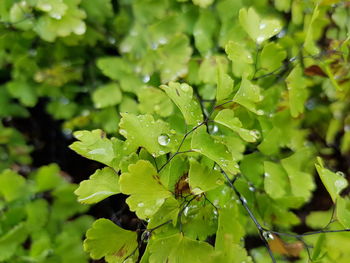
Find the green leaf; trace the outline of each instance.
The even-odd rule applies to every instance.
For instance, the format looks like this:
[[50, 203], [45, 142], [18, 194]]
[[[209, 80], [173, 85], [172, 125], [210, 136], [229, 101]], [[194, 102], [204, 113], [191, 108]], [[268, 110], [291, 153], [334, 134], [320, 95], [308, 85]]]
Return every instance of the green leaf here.
[[147, 226], [149, 230], [150, 229], [156, 227], [170, 220], [173, 226], [176, 226], [178, 216], [180, 209], [180, 205], [178, 201], [173, 197], [168, 197], [158, 211], [153, 215], [149, 222]]
[[35, 88], [30, 83], [19, 81], [11, 81], [6, 84], [6, 87], [9, 92], [14, 98], [18, 98], [23, 105], [31, 107], [34, 106], [37, 102], [37, 93]]
[[315, 22], [320, 13], [318, 3], [315, 7], [310, 20], [308, 23], [308, 26], [305, 37], [304, 46], [305, 50], [311, 54], [311, 55], [315, 55], [319, 53], [320, 51], [318, 47], [316, 46], [314, 38], [314, 32], [316, 28], [318, 26]]
[[120, 128], [119, 132], [126, 138], [128, 143], [136, 147], [143, 147], [151, 154], [156, 157], [164, 154], [170, 151], [169, 146], [176, 145], [176, 141], [173, 135], [170, 131], [169, 124], [161, 120], [154, 120], [153, 116], [148, 114], [144, 115], [136, 115], [128, 113], [121, 113], [122, 118], [119, 124]]
[[113, 145], [112, 141], [108, 139], [103, 131], [98, 129], [91, 131], [78, 131], [73, 134], [79, 141], [74, 143], [69, 146], [72, 150], [85, 157], [105, 164], [111, 166], [114, 158], [114, 154]]
[[27, 218], [26, 225], [27, 229], [34, 233], [41, 230], [46, 224], [48, 220], [49, 216], [49, 205], [46, 200], [42, 199], [38, 199], [31, 202], [26, 205]]
[[289, 101], [290, 109], [292, 117], [296, 117], [300, 115], [300, 114], [304, 112], [304, 104], [307, 98], [308, 94], [308, 92], [306, 88], [306, 81], [303, 77], [303, 74], [302, 69], [300, 66], [296, 66], [291, 72], [286, 79], [286, 81], [289, 93]]
[[181, 262], [188, 263], [194, 263], [211, 262], [213, 255], [213, 247], [208, 244], [209, 243], [194, 240], [186, 237], [179, 233], [165, 238], [155, 239], [150, 245], [150, 253], [149, 262], [152, 263], [164, 262], [173, 263]]
[[160, 90], [152, 87], [145, 87], [141, 89], [140, 89], [137, 95], [138, 96], [140, 112], [144, 114], [146, 113], [150, 114], [154, 113], [157, 114], [162, 117], [166, 117], [170, 116], [173, 112], [174, 108], [173, 104], [169, 98], [166, 94]]
[[249, 130], [242, 128], [242, 124], [239, 118], [235, 117], [234, 115], [234, 111], [229, 109], [224, 109], [219, 112], [215, 118], [215, 122], [216, 122], [225, 126], [229, 128], [238, 134], [244, 140], [248, 142], [256, 142], [257, 139], [259, 139], [259, 132], [254, 130]]
[[189, 180], [189, 184], [191, 188], [192, 193], [196, 194], [200, 194], [216, 188], [221, 185], [224, 184], [224, 179], [222, 175], [219, 171], [211, 169], [210, 168], [203, 165], [202, 165], [193, 159], [190, 160]]
[[215, 0], [192, 0], [192, 2], [196, 5], [200, 6], [201, 8], [205, 8], [211, 5], [214, 1]]
[[241, 219], [241, 215], [238, 209], [238, 205], [236, 203], [232, 202], [233, 203], [225, 206], [219, 210], [218, 227], [216, 235], [215, 246], [215, 250], [221, 251], [225, 251], [226, 245], [226, 239], [229, 238], [231, 243], [240, 244], [241, 238], [243, 238], [245, 234], [245, 230], [243, 226], [243, 223]]
[[261, 43], [279, 33], [282, 29], [282, 24], [280, 20], [276, 18], [268, 17], [260, 17], [258, 13], [256, 12], [254, 8], [250, 7], [249, 9], [243, 8], [239, 11], [239, 21], [241, 25], [248, 34], [257, 44], [261, 44]]
[[133, 70], [131, 64], [125, 60], [121, 58], [117, 57], [102, 57], [104, 58], [100, 58], [97, 60], [97, 64], [98, 68], [102, 71], [102, 73], [113, 80], [118, 80], [122, 79], [125, 74], [129, 74], [133, 73]]
[[345, 228], [349, 229], [350, 227], [350, 202], [349, 198], [343, 198], [341, 197], [337, 199], [336, 206], [336, 216], [339, 221], [343, 226]]
[[120, 103], [122, 99], [122, 94], [120, 90], [119, 85], [115, 83], [112, 83], [101, 86], [92, 93], [92, 99], [94, 104], [96, 108], [103, 108], [116, 105]]
[[[304, 159], [309, 157], [309, 151], [299, 151], [287, 158], [281, 160], [281, 163], [286, 172], [287, 172], [290, 184], [292, 195], [302, 197], [306, 199], [304, 200], [309, 200], [312, 195], [312, 192], [315, 188], [315, 184], [314, 184], [312, 175], [301, 170], [303, 163]], [[300, 182], [304, 182], [301, 185]]]
[[110, 196], [120, 193], [119, 186], [119, 178], [115, 171], [108, 167], [104, 167], [106, 168], [96, 170], [94, 174], [90, 176], [90, 178], [81, 182], [78, 188], [74, 193], [78, 196], [78, 201], [82, 203], [89, 204], [97, 203]]
[[262, 100], [263, 98], [261, 94], [260, 93], [260, 88], [259, 86], [254, 84], [245, 77], [243, 77], [242, 80], [239, 90], [238, 90], [233, 99], [233, 101], [238, 103], [246, 108], [251, 111], [259, 115], [261, 115], [265, 113], [261, 110], [256, 110], [256, 104]]
[[287, 194], [288, 182], [288, 177], [281, 165], [272, 162], [266, 161], [264, 163], [265, 175], [264, 184], [264, 188], [266, 192], [271, 198], [276, 199], [280, 198], [286, 195]]
[[261, 67], [267, 71], [268, 72], [272, 72], [282, 67], [282, 62], [286, 59], [287, 55], [287, 53], [280, 45], [273, 42], [272, 42], [265, 45], [261, 52], [261, 57], [260, 55], [261, 63]]
[[157, 67], [160, 71], [161, 79], [162, 83], [166, 83], [170, 81], [173, 81], [177, 79], [186, 75], [188, 70], [187, 65], [191, 57], [192, 50], [189, 44], [189, 40], [187, 36], [182, 34], [174, 36], [167, 44], [159, 48], [157, 51], [158, 54], [156, 63]]
[[99, 259], [105, 257], [108, 262], [122, 263], [138, 246], [137, 240], [137, 236], [136, 232], [125, 230], [119, 227], [109, 220], [101, 218], [95, 221], [91, 228], [87, 231], [86, 236], [84, 243], [84, 249], [89, 253], [92, 259]]
[[334, 173], [329, 170], [325, 168], [324, 168], [322, 159], [318, 157], [318, 164], [315, 164], [318, 173], [323, 183], [331, 197], [334, 203], [335, 203], [341, 191], [348, 186], [348, 183], [346, 179], [342, 175], [335, 173]]
[[204, 155], [215, 162], [225, 171], [233, 175], [239, 173], [239, 168], [237, 162], [235, 161], [225, 145], [219, 142], [216, 142], [206, 131], [206, 129], [203, 125], [194, 131], [192, 137], [191, 148], [195, 151], [200, 153]]
[[28, 234], [24, 223], [22, 223], [17, 225], [8, 232], [1, 236], [0, 239], [0, 261], [6, 261], [10, 259], [16, 252], [17, 249], [19, 249], [19, 245], [26, 240]]
[[87, 14], [87, 19], [96, 23], [103, 24], [107, 19], [112, 17], [113, 15], [113, 7], [111, 1], [112, 0], [100, 0], [98, 5], [95, 5], [92, 1], [88, 0], [82, 0], [81, 2], [81, 6], [83, 7]]
[[48, 0], [42, 0], [43, 4], [40, 9], [48, 14], [40, 16], [39, 17], [34, 28], [35, 32], [43, 39], [50, 42], [54, 41], [58, 37], [67, 37], [73, 33], [76, 35], [81, 35], [85, 34], [86, 30], [86, 25], [83, 20], [86, 16], [86, 13], [82, 10], [78, 8], [79, 1], [76, 1], [71, 3], [64, 13], [62, 12], [63, 8], [52, 8], [52, 5], [63, 4], [62, 1]]
[[203, 117], [199, 103], [196, 100], [193, 96], [193, 91], [192, 87], [185, 83], [170, 82], [168, 85], [162, 85], [161, 87], [166, 93], [174, 103], [175, 103], [182, 113], [187, 124], [190, 125], [197, 125], [203, 121]]
[[64, 179], [59, 174], [60, 170], [59, 166], [56, 164], [48, 164], [50, 165], [43, 166], [38, 169], [34, 176], [35, 184], [36, 182], [36, 191], [38, 192], [42, 192], [54, 189], [63, 183], [64, 183]]
[[132, 211], [135, 211], [138, 217], [144, 219], [149, 218], [156, 213], [158, 209], [162, 206], [166, 198], [172, 196], [171, 192], [168, 191], [160, 182], [159, 177], [156, 170], [150, 162], [144, 160], [140, 160], [135, 164], [129, 165], [129, 172], [123, 173], [120, 177], [120, 188], [122, 193], [130, 195], [126, 201]]
[[231, 77], [227, 74], [224, 72], [226, 72], [226, 68], [224, 64], [218, 59], [217, 60], [217, 82], [216, 99], [217, 101], [221, 101], [228, 98], [231, 94], [233, 91], [234, 82]]
[[227, 54], [229, 59], [234, 62], [236, 63], [241, 62], [239, 63], [253, 64], [254, 60], [253, 59], [252, 53], [245, 47], [243, 43], [241, 43], [233, 41], [229, 41], [226, 45], [225, 47], [225, 51]]
[[8, 202], [10, 202], [26, 195], [26, 182], [24, 178], [15, 172], [8, 169], [9, 170], [4, 170], [0, 175], [0, 196], [1, 196]]
[[195, 41], [195, 45], [198, 51], [204, 56], [210, 53], [210, 52], [213, 47], [213, 33], [214, 35], [216, 28], [217, 30], [217, 22], [216, 17], [215, 17], [213, 12], [210, 10], [204, 9], [206, 10], [201, 10], [198, 20], [197, 20], [193, 30], [193, 34]]

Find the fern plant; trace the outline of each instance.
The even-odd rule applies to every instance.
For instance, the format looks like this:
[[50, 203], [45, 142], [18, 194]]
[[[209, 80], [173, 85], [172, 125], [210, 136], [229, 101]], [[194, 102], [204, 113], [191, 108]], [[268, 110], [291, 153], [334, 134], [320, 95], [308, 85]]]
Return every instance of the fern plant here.
[[76, 188], [76, 185], [69, 183], [60, 173], [59, 167], [55, 164], [50, 164], [30, 173], [27, 178], [10, 169], [3, 170], [0, 175], [0, 262], [16, 263], [33, 262], [44, 262], [61, 263], [76, 262], [83, 263], [88, 262], [88, 257], [81, 247], [81, 240], [84, 233], [92, 222], [93, 218], [89, 215], [81, 215], [86, 212], [88, 207], [78, 204], [73, 193]]

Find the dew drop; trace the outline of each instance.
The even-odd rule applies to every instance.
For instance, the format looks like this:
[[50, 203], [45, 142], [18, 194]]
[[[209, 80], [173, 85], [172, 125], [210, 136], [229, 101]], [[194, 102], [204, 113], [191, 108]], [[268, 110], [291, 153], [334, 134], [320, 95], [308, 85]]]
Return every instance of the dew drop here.
[[190, 86], [186, 84], [181, 84], [180, 86], [181, 90], [185, 92], [189, 92], [190, 90]]
[[144, 83], [148, 83], [150, 79], [150, 76], [149, 75], [145, 75], [142, 80]]
[[63, 17], [59, 14], [57, 13], [51, 13], [50, 16], [55, 19], [58, 20], [59, 20]]
[[255, 192], [255, 188], [253, 186], [249, 186], [249, 188], [248, 188], [251, 192]]
[[140, 207], [144, 207], [144, 203], [141, 202], [140, 204], [139, 202], [137, 206]]
[[265, 178], [266, 177], [267, 177], [271, 176], [267, 173], [264, 173]]
[[86, 26], [85, 23], [81, 23], [76, 27], [74, 29], [74, 33], [78, 35], [82, 35], [84, 34], [86, 30]]
[[257, 130], [253, 130], [249, 131], [249, 134], [255, 138], [256, 140], [260, 138], [260, 132]]
[[259, 29], [263, 29], [266, 28], [266, 24], [265, 23], [261, 23], [259, 26]]
[[338, 188], [342, 188], [346, 186], [346, 181], [342, 180], [338, 179], [340, 180], [336, 180], [335, 182], [335, 186]]
[[52, 8], [51, 4], [43, 4], [42, 6], [41, 4], [41, 9], [44, 11], [48, 12], [52, 10]]
[[336, 174], [340, 176], [345, 178], [346, 177], [344, 173], [340, 171], [337, 171]]
[[264, 115], [265, 112], [262, 110], [258, 110], [257, 113], [259, 115]]
[[273, 240], [274, 238], [273, 234], [271, 232], [267, 231], [263, 231], [262, 236], [263, 234], [263, 237], [267, 240]]
[[103, 148], [98, 148], [93, 150], [92, 150], [88, 152], [88, 153], [92, 155], [96, 154], [100, 154], [101, 155], [106, 154], [106, 150]]
[[125, 137], [127, 137], [127, 131], [123, 129], [121, 129], [120, 128], [119, 133]]
[[265, 38], [263, 36], [259, 36], [258, 38], [257, 36], [257, 43], [259, 44], [263, 42]]
[[169, 136], [165, 134], [160, 134], [162, 135], [158, 136], [158, 142], [160, 145], [165, 146], [169, 144], [170, 140]]

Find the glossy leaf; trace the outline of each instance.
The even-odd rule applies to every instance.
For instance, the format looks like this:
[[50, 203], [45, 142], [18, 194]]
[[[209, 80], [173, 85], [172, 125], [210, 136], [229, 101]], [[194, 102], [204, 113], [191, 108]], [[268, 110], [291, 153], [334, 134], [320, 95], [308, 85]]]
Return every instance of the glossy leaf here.
[[305, 99], [306, 101], [308, 95], [308, 91], [306, 89], [306, 80], [304, 79], [302, 74], [302, 70], [300, 66], [296, 66], [288, 76], [286, 80], [287, 85], [289, 93], [289, 102], [291, 114], [294, 118], [298, 116], [302, 113], [304, 112], [304, 107]]
[[258, 131], [244, 129], [241, 122], [238, 118], [234, 116], [234, 111], [233, 111], [229, 109], [223, 109], [225, 110], [221, 110], [215, 118], [216, 122], [225, 126], [229, 128], [235, 132], [239, 134], [242, 139], [248, 142], [254, 142], [259, 138], [259, 134]]
[[82, 181], [77, 189], [74, 193], [78, 196], [78, 201], [82, 203], [89, 204], [97, 203], [106, 198], [113, 195], [120, 193], [119, 186], [119, 177], [113, 169], [107, 167], [105, 168], [96, 170], [96, 172], [87, 180]]
[[254, 84], [250, 81], [247, 78], [243, 77], [239, 90], [238, 90], [233, 99], [233, 101], [238, 103], [246, 108], [251, 111], [259, 115], [261, 115], [264, 113], [260, 110], [256, 110], [256, 104], [261, 101], [263, 97], [260, 93], [260, 88], [258, 85]]
[[81, 155], [88, 158], [105, 164], [111, 166], [114, 158], [114, 153], [112, 141], [105, 137], [105, 133], [101, 130], [95, 130], [91, 131], [78, 131], [74, 133], [74, 136], [80, 141], [72, 143], [69, 147], [76, 152]]
[[104, 108], [109, 106], [113, 106], [118, 104], [121, 102], [122, 96], [119, 86], [115, 83], [111, 83], [102, 86], [95, 90], [92, 94], [92, 99], [96, 108]]
[[169, 124], [161, 120], [154, 120], [153, 116], [148, 114], [144, 115], [136, 115], [129, 113], [122, 113], [122, 118], [119, 124], [120, 128], [119, 132], [125, 137], [126, 137], [129, 144], [138, 147], [143, 147], [150, 153], [154, 156], [159, 156], [164, 154], [170, 151], [170, 146], [174, 144], [175, 139], [171, 133], [170, 130]]
[[135, 211], [139, 218], [143, 218], [144, 219], [149, 218], [156, 213], [158, 209], [162, 206], [166, 198], [170, 197], [172, 194], [160, 183], [158, 174], [156, 170], [150, 162], [142, 160], [140, 160], [135, 164], [129, 165], [129, 172], [123, 173], [120, 177], [120, 189], [122, 193], [130, 195], [126, 201], [132, 211]]
[[232, 156], [225, 145], [221, 143], [215, 141], [206, 131], [205, 127], [201, 126], [193, 132], [191, 146], [193, 150], [200, 153], [204, 155], [218, 164], [223, 170], [228, 172], [232, 174], [236, 174], [239, 170], [238, 164], [233, 160]]
[[276, 199], [280, 198], [284, 196], [288, 193], [288, 178], [286, 173], [282, 167], [278, 164], [271, 162], [266, 161], [265, 163], [264, 161], [265, 173], [264, 186], [265, 190], [270, 197], [271, 195], [271, 198]]
[[260, 17], [254, 8], [250, 7], [248, 10], [245, 8], [241, 9], [239, 13], [239, 21], [241, 25], [252, 39], [258, 44], [260, 44], [266, 40], [277, 34], [281, 31], [282, 27], [282, 23], [278, 18], [268, 17]]
[[348, 186], [348, 183], [346, 179], [342, 175], [332, 172], [323, 166], [323, 162], [321, 158], [318, 157], [318, 164], [315, 164], [316, 168], [317, 171], [323, 183], [331, 197], [334, 203], [335, 203], [338, 198], [341, 191]]
[[184, 83], [171, 82], [167, 85], [162, 85], [161, 87], [166, 93], [174, 103], [175, 103], [182, 113], [187, 124], [190, 125], [196, 125], [200, 123], [203, 119], [201, 109], [199, 103], [195, 100], [192, 87]]
[[107, 262], [116, 262], [120, 263], [124, 261], [138, 246], [137, 241], [137, 236], [136, 232], [125, 230], [116, 225], [111, 221], [107, 219], [102, 218], [95, 221], [91, 228], [87, 231], [86, 236], [84, 243], [84, 249], [90, 254], [91, 258], [95, 259], [99, 259], [105, 257]]
[[0, 175], [0, 194], [5, 200], [9, 202], [17, 199], [22, 197], [26, 194], [25, 189], [26, 191], [25, 179], [21, 176], [16, 173], [16, 172], [9, 170], [4, 170]]
[[[149, 263], [167, 262], [171, 263], [182, 262], [186, 263], [187, 262], [199, 263], [202, 262], [210, 262], [213, 255], [213, 248], [208, 243], [194, 240], [186, 237], [179, 233], [164, 238], [158, 239], [151, 243], [150, 252]], [[157, 249], [161, 247], [164, 249]]]
[[194, 160], [190, 160], [189, 180], [189, 184], [191, 188], [192, 193], [197, 194], [199, 194], [213, 189], [223, 184], [224, 183], [224, 179], [221, 173], [218, 171], [210, 169], [209, 168], [202, 165]]

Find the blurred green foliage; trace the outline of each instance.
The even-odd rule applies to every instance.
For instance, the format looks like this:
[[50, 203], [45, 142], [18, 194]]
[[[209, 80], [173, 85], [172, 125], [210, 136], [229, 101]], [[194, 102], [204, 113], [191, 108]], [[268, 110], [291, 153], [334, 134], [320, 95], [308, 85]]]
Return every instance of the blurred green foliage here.
[[[141, 221], [148, 223], [148, 245], [140, 262], [197, 262], [250, 262], [271, 262], [267, 251], [259, 248], [245, 251], [243, 237], [256, 234], [256, 228], [241, 204], [236, 204], [241, 200], [229, 186], [223, 172], [231, 179], [236, 178], [235, 186], [262, 226], [282, 232], [292, 231], [294, 226], [302, 224], [314, 229], [324, 227], [332, 215], [331, 211], [313, 211], [304, 219], [296, 212], [313, 199], [316, 184], [314, 165], [318, 154], [326, 160], [326, 166], [319, 159], [316, 169], [336, 208], [333, 217], [339, 221], [330, 225], [331, 229], [350, 228], [349, 198], [342, 193], [348, 184], [343, 175], [326, 168], [342, 169], [349, 180], [349, 165], [350, 137], [349, 99], [350, 95], [349, 44], [349, 2], [336, 0], [192, 0], [119, 0], [20, 0], [2, 0], [0, 6], [0, 119], [30, 117], [29, 110], [41, 100], [46, 100], [46, 110], [53, 118], [61, 121], [65, 133], [86, 129], [75, 133], [77, 140], [71, 147], [75, 152], [111, 167], [99, 170], [75, 192], [82, 203], [96, 203], [111, 195], [122, 193], [129, 195], [127, 203]], [[139, 255], [136, 234], [102, 219], [95, 222], [88, 232], [84, 247], [94, 259], [104, 257], [109, 262], [134, 262]], [[304, 237], [305, 241], [315, 245], [310, 258], [305, 249], [299, 253], [299, 262], [347, 262], [350, 236], [344, 232], [336, 234]], [[29, 164], [31, 147], [26, 144], [26, 138], [13, 128], [0, 125], [0, 169]], [[47, 200], [23, 197], [35, 193], [25, 186], [32, 181], [5, 169], [0, 178], [12, 186], [1, 188], [3, 207], [10, 206], [15, 199], [26, 198], [29, 207], [41, 210]], [[20, 262], [29, 257], [21, 245], [31, 233], [22, 222], [25, 215], [4, 231], [0, 244], [11, 244], [6, 253]], [[277, 260], [282, 262], [289, 255], [274, 248]], [[51, 190], [62, 183], [53, 179], [50, 188], [38, 191]], [[70, 194], [74, 187], [66, 183], [68, 190], [52, 190]], [[60, 224], [77, 212], [83, 212], [80, 207], [67, 217], [61, 218]], [[56, 237], [53, 231], [47, 235], [50, 245]], [[217, 239], [211, 245], [205, 242], [215, 233]], [[43, 251], [48, 247], [58, 255], [61, 250], [45, 244]], [[81, 222], [81, 231], [89, 220]], [[286, 237], [285, 242], [296, 242]]]

